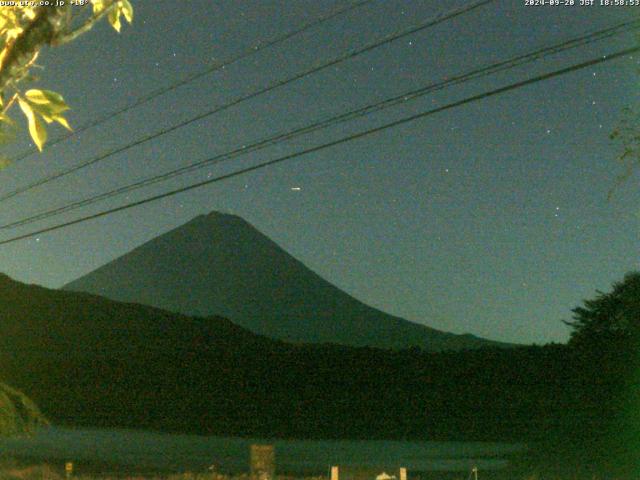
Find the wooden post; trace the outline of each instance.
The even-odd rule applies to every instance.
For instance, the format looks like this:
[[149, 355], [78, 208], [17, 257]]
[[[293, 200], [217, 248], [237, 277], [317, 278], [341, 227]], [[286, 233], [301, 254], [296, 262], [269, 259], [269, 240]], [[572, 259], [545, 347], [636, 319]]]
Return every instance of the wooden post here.
[[331, 469], [331, 479], [329, 480], [339, 480], [339, 467], [337, 466], [332, 466]]
[[73, 472], [73, 468], [74, 466], [72, 462], [68, 461], [65, 464], [65, 471], [66, 477], [68, 480], [71, 476]]
[[273, 445], [257, 445], [255, 444], [250, 446], [250, 473], [253, 480], [275, 480], [275, 454]]

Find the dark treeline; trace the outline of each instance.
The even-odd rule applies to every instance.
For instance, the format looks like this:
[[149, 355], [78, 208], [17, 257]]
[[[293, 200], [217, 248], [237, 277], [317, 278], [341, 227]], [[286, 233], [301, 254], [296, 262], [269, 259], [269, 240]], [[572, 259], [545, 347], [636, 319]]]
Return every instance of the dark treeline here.
[[119, 303], [91, 295], [50, 290], [21, 284], [4, 277], [0, 281], [0, 357], [5, 381], [29, 394], [54, 423], [81, 426], [127, 427], [192, 433], [275, 437], [435, 439], [544, 442], [552, 452], [577, 451], [591, 462], [616, 467], [627, 457], [631, 436], [617, 447], [616, 438], [627, 434], [634, 398], [626, 394], [637, 387], [632, 375], [639, 370], [637, 351], [618, 337], [593, 343], [589, 331], [583, 341], [577, 333], [568, 345], [529, 346], [510, 349], [484, 349], [450, 353], [430, 353], [417, 349], [394, 351], [326, 345], [292, 345], [257, 336], [221, 318], [190, 318], [139, 305]]

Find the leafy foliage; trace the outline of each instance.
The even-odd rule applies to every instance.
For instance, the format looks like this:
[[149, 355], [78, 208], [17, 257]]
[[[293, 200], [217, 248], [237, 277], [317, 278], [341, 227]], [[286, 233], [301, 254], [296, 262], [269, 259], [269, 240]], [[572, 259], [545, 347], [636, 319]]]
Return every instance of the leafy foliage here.
[[0, 434], [5, 435], [31, 433], [39, 427], [49, 424], [45, 418], [44, 418], [35, 404], [20, 392], [0, 382]]
[[616, 187], [620, 185], [631, 177], [634, 171], [640, 164], [640, 131], [638, 128], [638, 122], [640, 119], [640, 112], [630, 108], [625, 109], [623, 117], [616, 128], [610, 135], [610, 139], [619, 142], [622, 148], [622, 152], [618, 157], [618, 161], [623, 168], [623, 172], [618, 176], [617, 181], [613, 188], [609, 192], [609, 197], [611, 197]]
[[[574, 322], [566, 322], [574, 328], [569, 344], [576, 353], [578, 360], [575, 374], [586, 387], [583, 402], [587, 416], [580, 419], [582, 432], [591, 452], [597, 452], [607, 470], [617, 472], [623, 478], [640, 478], [640, 389], [640, 272], [627, 273], [621, 282], [616, 282], [609, 293], [599, 292], [594, 299], [584, 301], [584, 305], [573, 310]], [[589, 426], [587, 421], [596, 419]]]
[[90, 0], [92, 10], [71, 5], [68, 1], [64, 6], [39, 6], [27, 5], [3, 6], [0, 11], [0, 142], [13, 138], [9, 132], [14, 125], [8, 111], [17, 102], [26, 118], [30, 135], [38, 149], [42, 150], [47, 138], [46, 124], [57, 123], [70, 130], [71, 127], [63, 115], [69, 108], [60, 94], [49, 90], [39, 89], [22, 90], [21, 83], [34, 80], [30, 73], [41, 49], [45, 46], [58, 46], [74, 40], [92, 28], [96, 22], [105, 17], [116, 31], [121, 32], [121, 16], [130, 24], [133, 20], [133, 8], [129, 0]]
[[640, 272], [627, 273], [622, 282], [618, 282], [613, 285], [613, 290], [609, 293], [598, 292], [598, 296], [594, 299], [584, 301], [584, 307], [576, 307], [573, 311], [574, 322], [566, 322], [573, 327], [571, 343], [576, 346], [598, 346], [610, 348], [636, 347], [640, 346]]

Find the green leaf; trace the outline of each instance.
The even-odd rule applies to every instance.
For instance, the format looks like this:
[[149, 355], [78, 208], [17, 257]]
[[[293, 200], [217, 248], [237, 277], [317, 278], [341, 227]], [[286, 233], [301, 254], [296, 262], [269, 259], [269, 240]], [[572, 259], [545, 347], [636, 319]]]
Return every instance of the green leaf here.
[[8, 158], [4, 156], [0, 156], [0, 170], [2, 170], [6, 168], [11, 164], [11, 160]]
[[35, 89], [31, 89], [24, 93], [26, 98], [32, 103], [41, 104], [47, 104], [51, 101], [47, 98], [42, 90]]
[[64, 112], [62, 111], [50, 104], [33, 104], [29, 102], [33, 110], [37, 113], [44, 117], [54, 117]]
[[54, 121], [52, 117], [48, 115], [40, 113], [42, 114], [40, 114], [44, 120], [47, 124], [51, 124]]
[[61, 95], [55, 92], [49, 90], [31, 89], [25, 92], [25, 97], [33, 103], [50, 103], [63, 104], [65, 103]]
[[108, 21], [117, 32], [120, 32], [121, 27], [120, 18], [120, 9], [119, 7], [115, 7], [110, 10], [108, 16]]
[[134, 16], [133, 8], [129, 0], [120, 0], [119, 8], [121, 13], [122, 13], [129, 24], [131, 24], [133, 20]]
[[105, 9], [105, 5], [104, 0], [92, 0], [93, 13], [94, 15], [98, 15]]
[[53, 117], [53, 120], [57, 122], [67, 129], [67, 130], [72, 131], [72, 129], [66, 119], [60, 115]]
[[41, 106], [47, 106], [49, 111], [57, 113], [60, 113], [69, 109], [62, 96], [56, 92], [48, 90], [31, 89], [24, 93], [26, 98], [33, 105], [36, 110]]
[[46, 142], [47, 136], [46, 128], [42, 122], [37, 116], [29, 103], [21, 98], [17, 100], [28, 121], [29, 131], [32, 138], [38, 149], [42, 151], [44, 143]]

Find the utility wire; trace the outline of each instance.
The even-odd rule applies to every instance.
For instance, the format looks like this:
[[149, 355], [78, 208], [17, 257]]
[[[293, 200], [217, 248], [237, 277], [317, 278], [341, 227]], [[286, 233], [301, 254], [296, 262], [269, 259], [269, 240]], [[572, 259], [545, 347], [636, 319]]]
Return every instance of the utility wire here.
[[192, 190], [200, 187], [236, 177], [274, 165], [295, 158], [313, 153], [361, 138], [454, 108], [510, 91], [532, 84], [570, 73], [575, 71], [619, 58], [640, 51], [640, 47], [634, 47], [610, 54], [604, 55], [587, 61], [511, 84], [500, 88], [484, 92], [446, 105], [422, 112], [370, 129], [343, 137], [339, 139], [261, 163], [170, 191], [72, 220], [0, 241], [0, 245], [7, 244], [98, 218]]
[[90, 160], [48, 176], [0, 196], [0, 202], [8, 199], [42, 185], [70, 174], [97, 163], [105, 159], [162, 136], [200, 120], [281, 87], [335, 65], [363, 54], [381, 46], [434, 26], [469, 12], [495, 0], [481, 0], [454, 10], [404, 30], [385, 36], [380, 39], [365, 46], [348, 52], [337, 57], [282, 80], [277, 81], [265, 87], [246, 95], [237, 98], [177, 124], [141, 138], [124, 146], [113, 149]]
[[37, 213], [25, 218], [1, 225], [0, 229], [9, 229], [25, 225], [86, 206], [150, 185], [168, 180], [174, 177], [247, 154], [291, 139], [314, 131], [375, 113], [379, 111], [420, 97], [432, 92], [529, 63], [551, 55], [636, 29], [640, 26], [640, 20], [633, 20], [546, 47], [458, 75], [444, 81], [432, 84], [323, 120], [275, 135], [251, 144], [160, 174], [148, 177], [103, 193], [73, 202], [63, 206]]
[[[202, 70], [177, 81], [165, 87], [160, 88], [140, 97], [129, 104], [123, 107], [84, 124], [74, 130], [46, 143], [43, 150], [47, 149], [87, 130], [100, 125], [133, 109], [141, 106], [158, 97], [177, 89], [202, 77], [230, 66], [257, 53], [286, 41], [336, 17], [364, 6], [375, 0], [361, 0], [331, 12], [307, 23], [296, 29], [266, 41], [260, 41], [253, 46], [247, 48], [238, 54], [220, 62], [216, 62]], [[35, 148], [31, 148], [19, 154], [10, 161], [17, 162], [39, 151]]]

